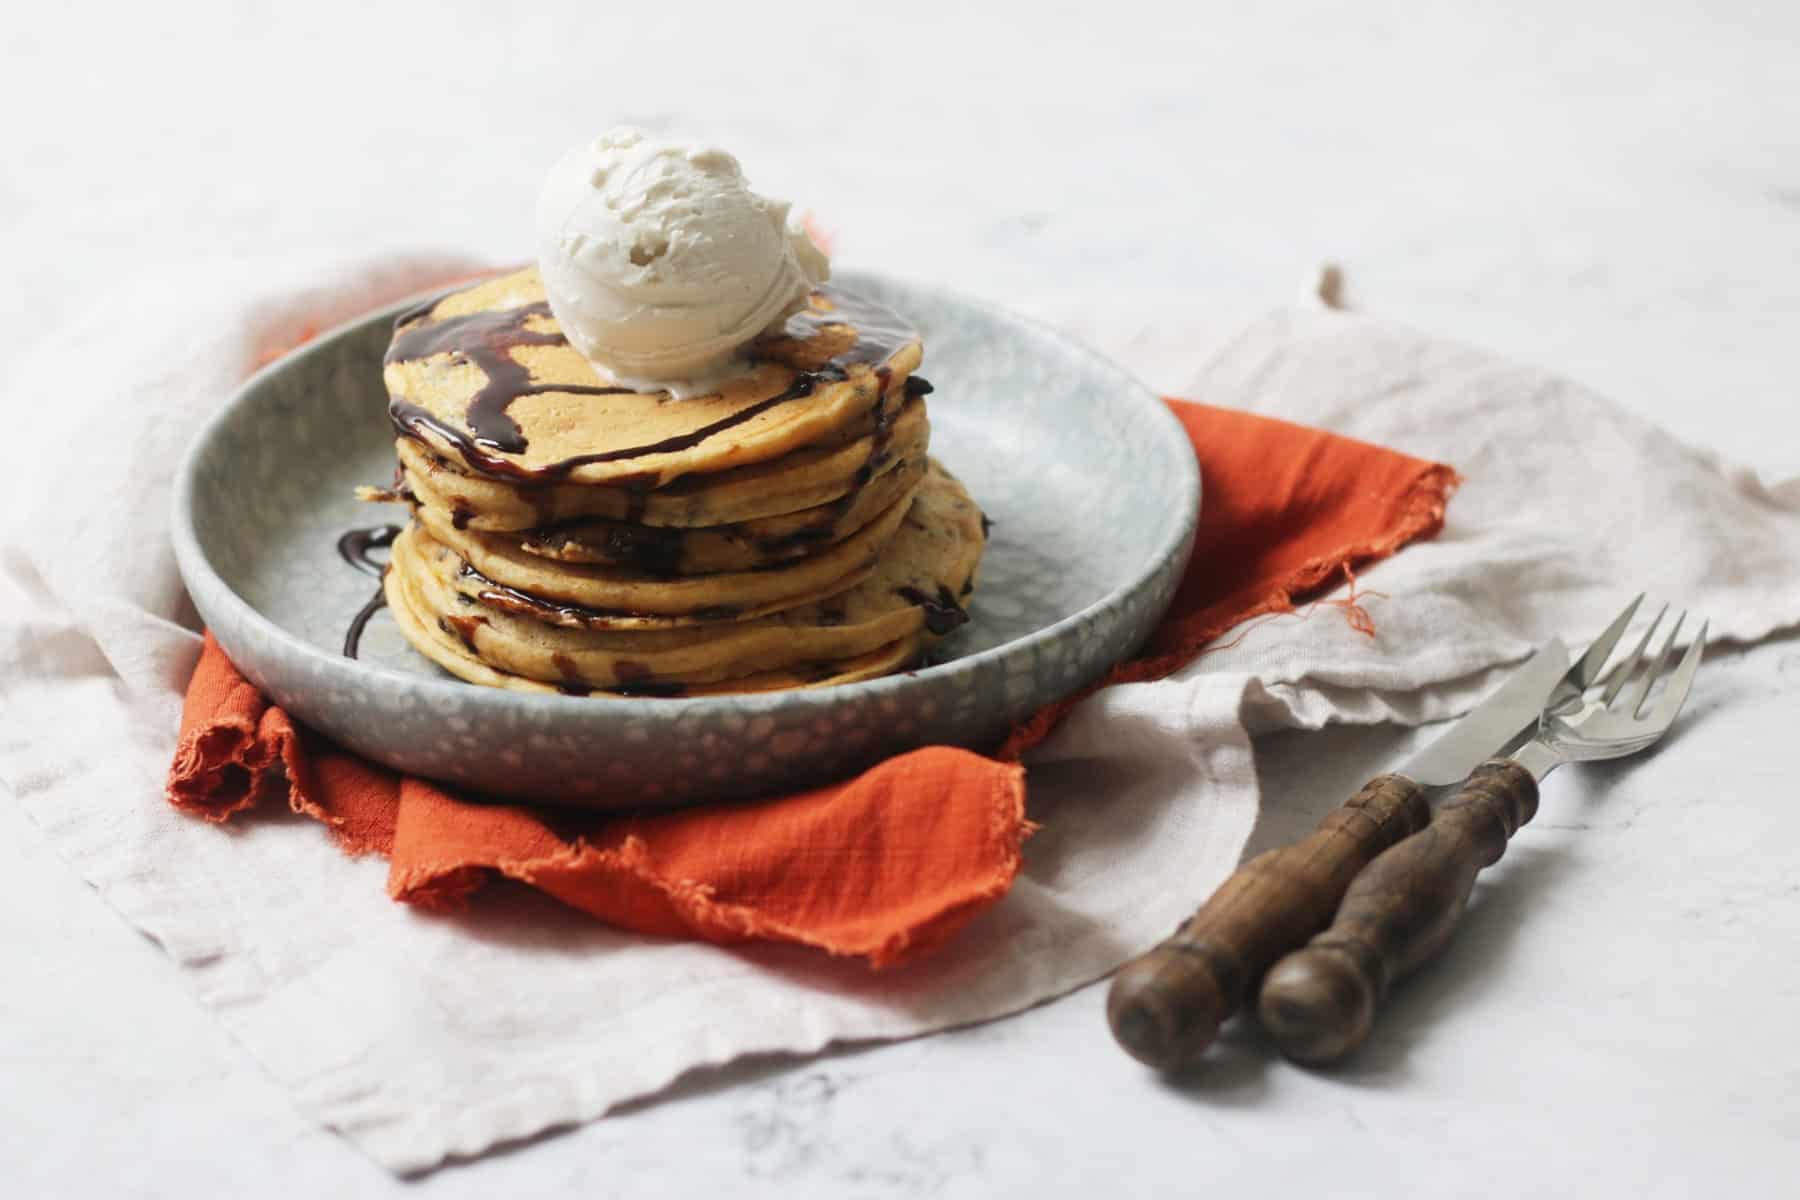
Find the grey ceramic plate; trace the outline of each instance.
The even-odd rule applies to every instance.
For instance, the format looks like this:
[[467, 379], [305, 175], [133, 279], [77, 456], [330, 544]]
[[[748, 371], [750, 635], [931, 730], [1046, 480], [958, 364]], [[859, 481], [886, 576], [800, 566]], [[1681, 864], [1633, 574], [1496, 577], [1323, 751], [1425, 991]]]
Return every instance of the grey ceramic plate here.
[[201, 433], [179, 472], [173, 530], [180, 566], [200, 613], [243, 673], [291, 713], [355, 751], [396, 768], [481, 791], [597, 807], [671, 805], [724, 796], [764, 794], [846, 775], [892, 753], [930, 743], [987, 747], [1031, 711], [1092, 681], [1145, 637], [1170, 600], [1190, 551], [1200, 497], [1197, 464], [1184, 432], [1159, 398], [1110, 363], [1042, 328], [952, 294], [878, 276], [849, 273], [842, 282], [903, 312], [925, 333], [934, 452], [964, 482], [995, 523], [968, 624], [932, 649], [931, 665], [901, 675], [828, 689], [751, 697], [668, 699], [545, 696], [482, 688], [453, 679], [410, 650], [384, 612], [370, 622], [359, 661], [340, 656], [346, 627], [376, 586], [337, 556], [339, 534], [401, 517], [352, 499], [355, 485], [388, 481], [394, 459], [380, 366], [397, 306], [322, 337], [253, 377]]

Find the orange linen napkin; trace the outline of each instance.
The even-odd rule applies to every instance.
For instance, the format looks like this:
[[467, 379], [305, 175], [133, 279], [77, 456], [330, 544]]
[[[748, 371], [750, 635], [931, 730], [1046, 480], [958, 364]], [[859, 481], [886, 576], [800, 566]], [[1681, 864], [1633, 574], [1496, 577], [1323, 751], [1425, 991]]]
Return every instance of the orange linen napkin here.
[[[693, 808], [665, 814], [612, 817], [471, 802], [440, 786], [365, 762], [299, 726], [246, 682], [209, 634], [188, 694], [167, 796], [180, 809], [219, 822], [272, 796], [325, 823], [346, 851], [387, 855], [391, 896], [426, 908], [454, 907], [495, 874], [519, 880], [614, 925], [648, 934], [729, 943], [757, 939], [797, 943], [887, 967], [942, 943], [1012, 886], [1028, 832], [1021, 753], [1044, 737], [1080, 696], [1049, 706], [1019, 728], [993, 757], [946, 747], [929, 747], [885, 761], [849, 781], [753, 804]], [[1452, 469], [1307, 427], [1172, 399], [1201, 464], [1205, 494], [1194, 555], [1176, 599], [1141, 656], [1117, 666], [1097, 687], [1161, 678], [1185, 664], [1222, 633], [1252, 616], [1291, 609], [1295, 601], [1439, 528], [1457, 477]], [[1367, 617], [1351, 603], [1350, 618], [1366, 627]]]

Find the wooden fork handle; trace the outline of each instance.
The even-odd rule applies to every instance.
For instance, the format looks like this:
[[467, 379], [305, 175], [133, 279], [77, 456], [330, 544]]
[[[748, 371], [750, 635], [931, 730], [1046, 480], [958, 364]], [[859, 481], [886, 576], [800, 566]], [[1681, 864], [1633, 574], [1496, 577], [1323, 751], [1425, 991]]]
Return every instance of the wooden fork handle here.
[[1171, 1070], [1197, 1057], [1215, 1038], [1221, 1025], [1245, 1001], [1267, 967], [1326, 925], [1353, 877], [1375, 856], [1425, 825], [1430, 815], [1422, 789], [1408, 777], [1390, 774], [1373, 779], [1299, 843], [1265, 852], [1242, 865], [1170, 938], [1124, 966], [1114, 978], [1108, 995], [1107, 1016], [1115, 1038], [1130, 1054], [1152, 1067]]
[[1453, 798], [1443, 803], [1426, 827], [1378, 855], [1350, 885], [1330, 927], [1271, 968], [1262, 983], [1258, 1009], [1261, 1023], [1285, 1055], [1302, 1063], [1326, 1063], [1342, 1057], [1363, 1041], [1390, 983], [1436, 954], [1450, 940], [1479, 872], [1500, 859], [1511, 836], [1537, 813], [1538, 787], [1531, 773], [1511, 760], [1493, 759], [1480, 765]]

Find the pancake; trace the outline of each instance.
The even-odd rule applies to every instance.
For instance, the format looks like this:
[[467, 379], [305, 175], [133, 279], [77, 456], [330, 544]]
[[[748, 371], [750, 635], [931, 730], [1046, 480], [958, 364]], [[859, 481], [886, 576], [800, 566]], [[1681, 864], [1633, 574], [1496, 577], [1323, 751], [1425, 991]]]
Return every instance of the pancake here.
[[465, 473], [408, 437], [396, 441], [401, 469], [400, 486], [426, 505], [461, 517], [465, 528], [481, 531], [520, 531], [586, 518], [622, 520], [658, 527], [703, 527], [727, 525], [816, 508], [838, 500], [856, 489], [865, 469], [876, 477], [905, 460], [923, 459], [929, 444], [929, 424], [923, 399], [907, 400], [886, 430], [886, 443], [870, 421], [853, 435], [799, 450], [773, 462], [686, 478], [656, 490], [562, 484], [524, 487]]
[[621, 566], [656, 575], [699, 574], [754, 570], [814, 555], [848, 538], [905, 495], [913, 491], [925, 476], [927, 462], [922, 458], [900, 462], [851, 495], [809, 510], [720, 527], [695, 529], [663, 528], [609, 521], [576, 522], [515, 535], [520, 549], [559, 562]]
[[811, 294], [804, 310], [747, 348], [752, 367], [714, 394], [674, 402], [663, 392], [634, 392], [605, 381], [564, 338], [549, 310], [537, 271], [534, 266], [478, 283], [416, 308], [398, 319], [383, 371], [396, 428], [472, 473], [519, 482], [660, 487], [689, 474], [715, 472], [775, 459], [829, 437], [869, 412], [884, 393], [915, 371], [923, 355], [919, 336], [889, 309], [827, 285]]
[[873, 575], [840, 595], [753, 620], [653, 632], [600, 632], [551, 626], [486, 603], [482, 588], [461, 571], [462, 559], [415, 524], [394, 543], [391, 573], [402, 578], [420, 619], [432, 621], [482, 661], [503, 672], [548, 682], [600, 687], [711, 683], [758, 672], [810, 669], [813, 663], [857, 657], [907, 639], [915, 643], [947, 632], [963, 621], [962, 603], [973, 589], [984, 542], [981, 514], [960, 484], [935, 462], [898, 531], [885, 546]]
[[614, 385], [564, 340], [533, 268], [493, 277], [427, 302], [398, 318], [383, 369], [399, 460], [392, 489], [363, 489], [364, 498], [407, 501], [413, 520], [392, 543], [382, 591], [404, 636], [421, 653], [462, 679], [489, 686], [569, 694], [706, 695], [824, 686], [882, 675], [916, 661], [925, 644], [962, 624], [985, 544], [985, 519], [962, 486], [932, 459], [920, 337], [890, 310], [834, 287], [815, 289], [804, 310], [744, 347], [745, 370], [713, 394], [682, 400]]
[[499, 670], [480, 659], [462, 640], [439, 625], [421, 609], [404, 576], [391, 570], [384, 577], [383, 589], [390, 610], [403, 635], [419, 652], [459, 678], [480, 685], [535, 692], [580, 695], [632, 694], [674, 697], [765, 692], [829, 686], [877, 677], [899, 669], [918, 656], [919, 640], [906, 639], [850, 659], [809, 664], [804, 668], [751, 674], [716, 683], [691, 685], [642, 683], [608, 693], [570, 684], [552, 684]]
[[661, 624], [744, 619], [840, 592], [862, 580], [874, 566], [881, 548], [899, 527], [911, 503], [913, 493], [907, 493], [852, 536], [810, 557], [769, 569], [693, 576], [661, 577], [621, 568], [561, 564], [524, 551], [505, 536], [458, 529], [433, 508], [417, 507], [413, 517], [434, 539], [454, 549], [469, 567], [503, 592], [512, 589], [521, 604], [549, 601], [568, 614], [559, 618], [546, 611], [540, 619], [595, 628], [641, 628]]

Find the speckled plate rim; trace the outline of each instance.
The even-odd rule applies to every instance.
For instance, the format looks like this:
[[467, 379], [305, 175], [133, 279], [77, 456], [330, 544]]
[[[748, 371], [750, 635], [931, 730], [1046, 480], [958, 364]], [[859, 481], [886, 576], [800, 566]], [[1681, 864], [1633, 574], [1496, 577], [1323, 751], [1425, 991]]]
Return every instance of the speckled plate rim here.
[[[825, 688], [751, 695], [679, 698], [574, 697], [485, 688], [455, 679], [432, 679], [328, 653], [271, 620], [242, 597], [214, 568], [199, 542], [194, 515], [196, 476], [205, 449], [240, 408], [252, 402], [260, 383], [317, 356], [328, 354], [372, 320], [389, 319], [443, 288], [432, 288], [347, 321], [267, 365], [246, 380], [194, 436], [177, 470], [172, 503], [172, 536], [179, 569], [190, 592], [205, 592], [211, 607], [257, 629], [287, 652], [311, 661], [331, 683], [347, 687], [370, 680], [418, 697], [421, 703], [449, 700], [473, 704], [478, 715], [503, 713], [588, 714], [608, 722], [629, 718], [661, 723], [731, 714], [754, 717], [795, 708], [825, 710], [844, 702], [908, 691], [919, 680], [969, 673], [1056, 642], [1123, 609], [1170, 560], [1190, 554], [1202, 496], [1198, 461], [1192, 454], [1175, 456], [1187, 468], [1178, 475], [1180, 493], [1169, 497], [1171, 511], [1178, 514], [1168, 534], [1128, 580], [1084, 608], [1022, 637], [943, 663], [869, 680]], [[884, 273], [845, 270], [837, 276], [852, 289], [862, 280], [877, 288], [891, 287], [983, 312], [1000, 324], [1028, 328], [1117, 379], [1121, 393], [1134, 395], [1151, 422], [1163, 426], [1172, 444], [1192, 449], [1184, 427], [1160, 396], [1111, 360], [1049, 326], [955, 291]]]

